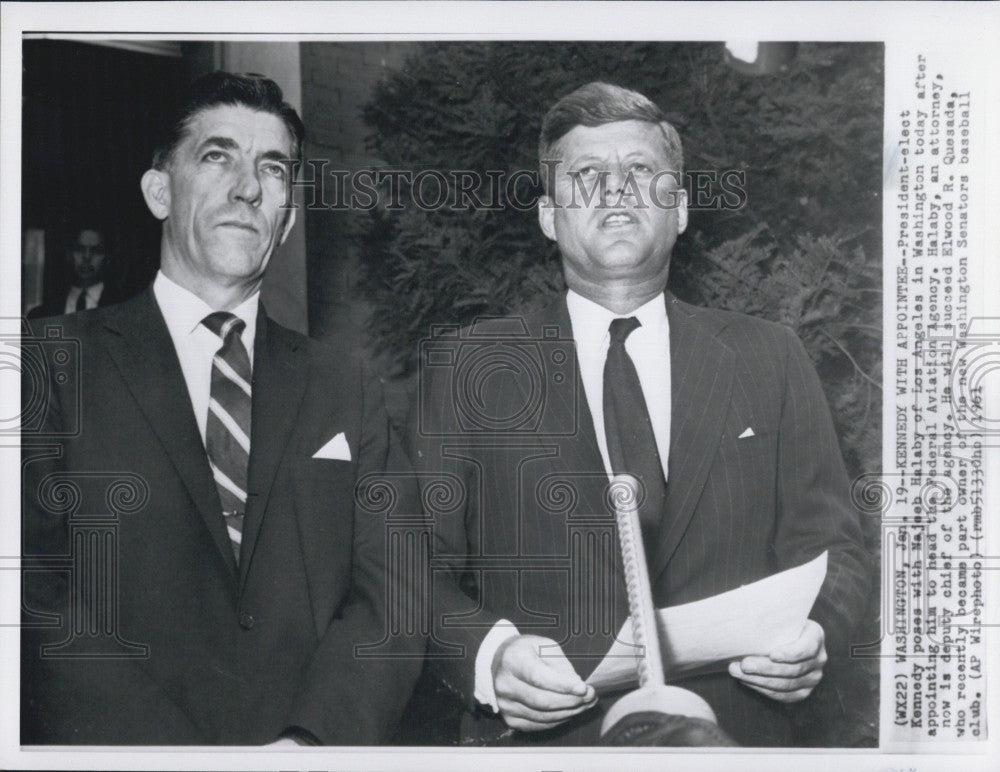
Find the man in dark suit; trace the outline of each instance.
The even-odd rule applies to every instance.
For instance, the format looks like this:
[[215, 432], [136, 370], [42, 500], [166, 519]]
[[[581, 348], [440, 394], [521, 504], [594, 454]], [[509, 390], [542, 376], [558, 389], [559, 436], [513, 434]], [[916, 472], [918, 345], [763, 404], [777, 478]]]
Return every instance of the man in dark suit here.
[[[517, 318], [482, 320], [466, 331], [452, 331], [424, 343], [413, 441], [417, 462], [451, 482], [464, 503], [435, 513], [436, 537], [432, 666], [469, 709], [462, 727], [467, 742], [593, 744], [611, 697], [598, 697], [586, 681], [629, 614], [608, 484], [612, 473], [638, 476], [645, 492], [640, 514], [654, 600], [658, 608], [703, 599], [828, 553], [830, 568], [801, 637], [721, 670], [675, 681], [707, 701], [722, 728], [743, 745], [785, 745], [793, 742], [788, 705], [806, 699], [822, 678], [828, 656], [846, 657], [852, 629], [866, 603], [870, 571], [832, 423], [816, 374], [798, 339], [781, 326], [737, 314], [688, 306], [665, 291], [672, 247], [687, 220], [680, 139], [657, 107], [639, 93], [594, 82], [559, 100], [543, 121], [539, 151], [546, 191], [538, 206], [541, 230], [558, 244], [569, 292]], [[698, 716], [698, 706], [676, 704], [665, 711]]]
[[103, 234], [97, 230], [86, 228], [77, 232], [73, 246], [67, 251], [66, 262], [72, 276], [72, 282], [69, 289], [33, 308], [28, 312], [27, 317], [33, 319], [67, 314], [120, 302], [123, 298], [113, 282], [106, 282], [108, 263], [107, 245]]
[[[261, 76], [216, 72], [197, 80], [141, 182], [146, 204], [163, 225], [160, 270], [151, 288], [127, 303], [50, 320], [36, 327], [39, 352], [57, 346], [47, 382], [25, 382], [45, 399], [24, 437], [24, 627], [22, 645], [22, 742], [86, 744], [373, 744], [390, 738], [417, 676], [424, 646], [419, 634], [389, 636], [390, 597], [407, 596], [408, 580], [387, 563], [386, 512], [355, 487], [386, 471], [406, 473], [391, 436], [380, 392], [351, 356], [281, 327], [268, 317], [258, 297], [267, 264], [294, 222], [294, 210], [285, 206], [291, 184], [291, 163], [301, 152], [304, 128], [275, 83]], [[399, 507], [414, 506], [398, 476], [393, 478]]]

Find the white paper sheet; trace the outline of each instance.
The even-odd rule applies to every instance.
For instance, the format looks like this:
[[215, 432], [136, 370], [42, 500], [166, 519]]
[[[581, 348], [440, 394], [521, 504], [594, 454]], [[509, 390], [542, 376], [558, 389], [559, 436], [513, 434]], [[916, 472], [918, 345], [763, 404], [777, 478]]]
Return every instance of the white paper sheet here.
[[[667, 678], [691, 670], [724, 669], [729, 661], [749, 655], [765, 655], [775, 647], [796, 639], [803, 628], [826, 574], [828, 553], [824, 552], [810, 562], [716, 596], [699, 601], [657, 610], [661, 649]], [[633, 642], [631, 619], [623, 625], [614, 645], [587, 680], [600, 692], [637, 685], [636, 666], [640, 652]]]

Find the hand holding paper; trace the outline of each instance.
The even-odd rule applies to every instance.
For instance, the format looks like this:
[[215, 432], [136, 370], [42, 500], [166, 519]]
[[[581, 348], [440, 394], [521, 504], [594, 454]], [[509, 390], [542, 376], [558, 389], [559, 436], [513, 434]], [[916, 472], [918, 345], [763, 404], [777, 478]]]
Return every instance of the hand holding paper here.
[[509, 727], [523, 731], [539, 731], [553, 727], [596, 704], [596, 691], [584, 683], [555, 641], [540, 636], [520, 635], [508, 639], [497, 649], [492, 666], [495, 692], [501, 715]]
[[737, 662], [730, 662], [729, 674], [744, 682], [751, 688], [773, 699], [783, 702], [796, 702], [806, 698], [820, 681], [827, 658], [824, 642], [824, 631], [818, 623], [808, 619], [801, 635], [795, 641], [775, 648], [766, 656], [748, 656]]
[[[784, 658], [773, 661], [791, 667], [778, 668], [784, 674], [810, 663], [808, 672], [815, 670], [820, 657], [825, 664], [825, 650], [815, 649], [815, 630], [807, 630], [807, 618], [826, 574], [827, 556], [825, 552], [810, 562], [722, 594], [700, 601], [658, 610], [664, 666], [668, 679], [686, 671], [709, 668], [723, 670], [730, 661], [757, 655], [775, 653]], [[631, 624], [627, 619], [615, 644], [586, 681], [601, 692], [636, 684], [636, 649], [632, 641]], [[761, 672], [752, 675], [770, 677], [787, 677], [782, 675]], [[792, 692], [807, 688], [807, 683], [800, 683]], [[794, 647], [790, 653], [782, 653], [786, 646]]]

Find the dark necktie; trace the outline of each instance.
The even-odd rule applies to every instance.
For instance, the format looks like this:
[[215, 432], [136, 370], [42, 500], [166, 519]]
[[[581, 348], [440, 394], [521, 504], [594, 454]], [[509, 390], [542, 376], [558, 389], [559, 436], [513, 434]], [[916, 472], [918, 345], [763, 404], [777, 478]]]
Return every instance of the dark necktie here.
[[76, 311], [79, 312], [87, 309], [87, 290], [82, 288], [76, 302]]
[[[604, 393], [603, 398], [605, 430], [609, 456], [613, 474], [629, 474], [639, 479], [644, 489], [644, 497], [638, 511], [644, 535], [653, 535], [660, 519], [666, 488], [662, 467], [647, 407], [634, 364], [623, 345], [629, 334], [642, 325], [635, 317], [614, 319], [609, 327], [610, 343], [604, 369]], [[646, 544], [652, 547], [652, 540], [646, 539]]]
[[222, 511], [236, 558], [239, 563], [243, 519], [245, 511], [251, 428], [251, 368], [248, 354], [240, 337], [246, 323], [234, 315], [226, 312], [217, 312], [206, 316], [202, 323], [223, 340], [222, 346], [213, 358], [209, 406], [206, 429], [206, 448], [222, 505]]

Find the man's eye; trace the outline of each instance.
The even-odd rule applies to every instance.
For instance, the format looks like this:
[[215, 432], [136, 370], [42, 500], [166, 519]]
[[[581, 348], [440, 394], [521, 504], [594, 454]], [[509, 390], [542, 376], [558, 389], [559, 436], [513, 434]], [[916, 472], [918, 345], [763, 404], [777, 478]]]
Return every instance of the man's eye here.
[[203, 156], [203, 160], [215, 163], [222, 162], [226, 160], [226, 156], [222, 151], [213, 150], [208, 152]]
[[274, 177], [283, 179], [286, 175], [286, 168], [284, 164], [276, 163], [270, 163], [265, 165], [261, 168], [264, 173]]
[[578, 176], [590, 177], [595, 175], [599, 173], [599, 171], [596, 167], [592, 166], [584, 166], [571, 173]]
[[652, 168], [647, 164], [641, 162], [637, 162], [630, 165], [629, 170], [630, 171], [637, 174], [652, 174]]

